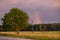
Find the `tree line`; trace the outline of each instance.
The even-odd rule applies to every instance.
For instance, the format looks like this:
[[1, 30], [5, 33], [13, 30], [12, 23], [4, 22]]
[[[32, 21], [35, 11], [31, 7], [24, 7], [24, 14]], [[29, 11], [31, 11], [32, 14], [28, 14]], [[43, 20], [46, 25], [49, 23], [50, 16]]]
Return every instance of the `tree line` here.
[[[35, 24], [33, 25], [31, 24], [27, 27], [20, 30], [20, 29], [18, 30], [23, 31], [60, 31], [60, 23], [52, 23], [50, 24]], [[1, 25], [0, 30], [0, 31], [15, 31], [15, 29], [11, 28], [7, 27], [9, 28], [3, 29]], [[8, 29], [9, 29], [10, 30], [8, 30]]]
[[[50, 24], [40, 24], [30, 25], [27, 29], [30, 31], [60, 31], [60, 23], [52, 23]], [[32, 28], [33, 28], [33, 29], [32, 30]]]

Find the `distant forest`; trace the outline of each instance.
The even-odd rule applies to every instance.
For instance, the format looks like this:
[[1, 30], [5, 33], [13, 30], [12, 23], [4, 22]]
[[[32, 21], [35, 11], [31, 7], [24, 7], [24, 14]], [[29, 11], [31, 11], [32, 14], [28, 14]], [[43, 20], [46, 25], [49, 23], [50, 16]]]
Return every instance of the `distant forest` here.
[[[25, 28], [19, 31], [60, 31], [60, 23], [52, 23], [50, 24], [33, 24], [35, 25], [30, 24], [29, 27]], [[10, 30], [7, 30], [7, 27], [6, 30], [3, 29], [2, 24], [0, 27], [0, 31], [14, 31], [16, 31], [11, 28], [8, 29]]]
[[33, 31], [31, 30], [36, 31], [60, 31], [60, 23], [53, 23], [51, 24], [40, 24], [30, 25], [29, 28], [26, 28], [30, 31]]

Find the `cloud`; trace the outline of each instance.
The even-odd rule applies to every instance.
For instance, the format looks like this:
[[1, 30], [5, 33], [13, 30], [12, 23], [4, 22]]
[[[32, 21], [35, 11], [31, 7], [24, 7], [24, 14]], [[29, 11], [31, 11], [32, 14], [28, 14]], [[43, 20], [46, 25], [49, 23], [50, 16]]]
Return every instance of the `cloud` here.
[[21, 2], [18, 0], [8, 0], [8, 2], [12, 3], [10, 4], [15, 4]]
[[[10, 10], [10, 8], [16, 7], [19, 8], [27, 12], [28, 13], [31, 19], [35, 13], [37, 12], [40, 16], [37, 18], [38, 19], [38, 22], [37, 23], [39, 22], [40, 23], [43, 21], [43, 22], [48, 21], [49, 22], [49, 21], [57, 21], [60, 20], [60, 19], [58, 19], [59, 18], [59, 15], [58, 15], [59, 13], [57, 13], [57, 11], [54, 11], [56, 9], [54, 8], [55, 6], [54, 5], [55, 5], [55, 0], [0, 0], [0, 18], [1, 18], [1, 16], [3, 16], [4, 15], [4, 13], [8, 12]], [[40, 22], [39, 22], [40, 19]], [[41, 17], [39, 18], [39, 17]], [[33, 18], [33, 19], [35, 19]], [[38, 12], [37, 11], [38, 11]]]
[[60, 8], [60, 0], [58, 1], [59, 0], [55, 0], [54, 4], [53, 2], [53, 7]]
[[28, 8], [35, 8], [42, 7], [40, 6], [46, 7], [50, 6], [51, 2], [51, 0], [50, 1], [46, 0], [2, 0], [0, 3], [1, 4], [0, 7], [1, 8], [13, 5], [18, 5], [18, 4], [23, 7]]

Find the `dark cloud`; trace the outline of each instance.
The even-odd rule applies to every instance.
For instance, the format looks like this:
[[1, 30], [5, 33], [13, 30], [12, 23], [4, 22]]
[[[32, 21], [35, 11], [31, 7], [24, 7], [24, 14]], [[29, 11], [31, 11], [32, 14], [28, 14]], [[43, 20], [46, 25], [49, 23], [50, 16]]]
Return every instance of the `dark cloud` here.
[[[55, 0], [0, 0], [0, 20], [6, 12], [8, 12], [11, 8], [16, 7], [21, 9], [27, 12], [29, 15], [30, 16], [30, 23], [32, 19], [33, 18], [34, 21], [34, 17], [33, 17], [36, 12], [39, 13], [39, 14], [41, 17], [39, 19], [41, 18], [41, 20], [43, 23], [49, 23], [49, 22], [52, 22], [53, 23], [53, 22], [60, 22], [60, 11], [59, 10], [60, 10], [60, 9], [59, 10], [57, 9], [57, 7], [54, 6], [55, 5]], [[57, 5], [56, 5], [57, 6]], [[58, 10], [58, 11], [57, 11]], [[59, 12], [58, 12], [59, 11]]]

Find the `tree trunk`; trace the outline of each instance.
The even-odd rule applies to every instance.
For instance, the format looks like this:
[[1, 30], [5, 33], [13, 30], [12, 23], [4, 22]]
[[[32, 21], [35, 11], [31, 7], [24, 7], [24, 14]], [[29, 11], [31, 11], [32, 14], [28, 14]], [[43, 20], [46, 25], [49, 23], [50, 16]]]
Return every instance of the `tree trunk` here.
[[32, 35], [34, 32], [34, 27], [32, 25]]
[[19, 35], [19, 29], [16, 28], [17, 35]]
[[42, 28], [41, 27], [42, 27], [40, 23], [40, 30], [40, 32]]

